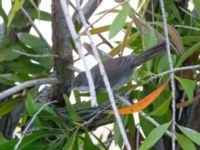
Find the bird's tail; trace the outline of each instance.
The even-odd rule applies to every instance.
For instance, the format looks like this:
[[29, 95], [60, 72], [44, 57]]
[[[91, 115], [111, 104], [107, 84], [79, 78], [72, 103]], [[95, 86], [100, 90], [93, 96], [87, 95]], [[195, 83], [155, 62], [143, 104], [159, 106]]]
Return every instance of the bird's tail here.
[[138, 56], [134, 56], [134, 57], [132, 65], [134, 66], [138, 66], [148, 61], [161, 54], [165, 52], [166, 52], [166, 42], [164, 41], [159, 42], [157, 45], [156, 45], [151, 48], [148, 49], [141, 54], [137, 55]]

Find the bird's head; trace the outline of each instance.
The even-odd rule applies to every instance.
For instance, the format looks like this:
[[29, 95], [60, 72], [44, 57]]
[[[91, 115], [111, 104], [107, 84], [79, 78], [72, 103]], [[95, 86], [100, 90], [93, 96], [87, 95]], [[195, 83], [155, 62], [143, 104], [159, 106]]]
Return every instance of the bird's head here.
[[82, 92], [88, 92], [89, 90], [88, 79], [87, 81], [86, 73], [84, 72], [82, 72], [78, 74], [79, 75], [75, 77], [72, 83], [72, 89], [74, 89], [78, 90]]

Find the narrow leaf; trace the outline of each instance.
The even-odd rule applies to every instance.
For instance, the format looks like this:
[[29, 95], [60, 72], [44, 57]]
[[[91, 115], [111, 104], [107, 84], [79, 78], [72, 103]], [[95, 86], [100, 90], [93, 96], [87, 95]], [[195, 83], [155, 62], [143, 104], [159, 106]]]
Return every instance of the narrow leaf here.
[[[160, 87], [154, 91], [138, 102], [134, 104], [124, 108], [120, 109], [119, 110], [119, 114], [131, 114], [135, 112], [138, 112], [145, 108], [153, 102], [162, 92], [166, 87], [168, 84], [168, 82], [165, 83]], [[114, 114], [114, 112], [108, 112], [108, 114]]]
[[178, 128], [190, 139], [198, 145], [200, 145], [200, 133], [196, 131], [182, 126], [178, 125]]
[[193, 0], [194, 6], [195, 6], [195, 10], [196, 10], [199, 17], [200, 17], [200, 1], [198, 0]]
[[111, 25], [107, 25], [103, 26], [91, 29], [90, 32], [92, 35], [97, 34], [101, 34], [99, 33], [105, 32], [109, 30], [109, 26]]
[[195, 145], [190, 141], [192, 140], [190, 140], [186, 137], [185, 136], [180, 134], [176, 134], [176, 138], [179, 144], [183, 150], [196, 150]]
[[17, 102], [16, 100], [12, 100], [6, 103], [2, 103], [0, 106], [0, 116], [2, 116], [8, 113], [13, 110], [14, 107], [16, 106]]
[[131, 8], [129, 4], [125, 4], [123, 7], [123, 8], [116, 17], [109, 28], [110, 34], [109, 32], [109, 37], [110, 39], [114, 37], [118, 32], [119, 34], [119, 32], [123, 27], [125, 24], [126, 19], [129, 14], [130, 14]]
[[181, 58], [179, 59], [176, 65], [176, 67], [182, 66], [180, 65], [189, 57], [195, 53], [200, 50], [200, 41], [197, 43], [182, 54]]
[[95, 147], [87, 131], [86, 130], [85, 136], [84, 145], [84, 149], [87, 150], [94, 150], [95, 148]]
[[191, 101], [192, 103], [193, 97], [193, 92], [196, 85], [196, 82], [192, 80], [180, 78], [178, 77], [175, 78], [179, 81], [183, 88], [188, 97], [190, 103]]
[[7, 25], [7, 27], [9, 27], [17, 11], [20, 9], [24, 2], [24, 0], [15, 0], [14, 3], [14, 4], [10, 13]]
[[75, 131], [73, 135], [70, 137], [68, 139], [67, 143], [64, 145], [63, 150], [74, 150], [74, 147], [77, 136], [77, 131]]
[[165, 114], [169, 109], [170, 101], [171, 103], [170, 99], [167, 99], [166, 101], [157, 108], [147, 115], [152, 116], [160, 116]]
[[162, 136], [166, 131], [171, 123], [165, 123], [167, 124], [159, 125], [161, 126], [155, 128], [150, 132], [148, 136], [142, 144], [139, 149], [142, 150], [147, 150], [151, 148]]
[[70, 118], [74, 121], [77, 122], [81, 120], [80, 116], [78, 115], [75, 109], [70, 102], [69, 98], [65, 95], [64, 96], [65, 101], [67, 108], [67, 110], [69, 113]]

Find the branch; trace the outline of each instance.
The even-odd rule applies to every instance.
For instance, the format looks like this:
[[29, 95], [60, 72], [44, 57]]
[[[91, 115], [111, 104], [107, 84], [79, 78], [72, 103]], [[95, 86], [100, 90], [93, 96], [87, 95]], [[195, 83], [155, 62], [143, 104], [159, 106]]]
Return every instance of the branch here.
[[60, 81], [56, 78], [45, 78], [43, 79], [38, 79], [25, 82], [18, 85], [0, 93], [0, 102], [2, 102], [4, 98], [5, 98], [14, 94], [22, 90], [23, 89], [34, 86], [38, 85], [47, 84], [58, 84], [59, 82]]
[[[114, 112], [115, 117], [117, 121], [121, 134], [127, 149], [127, 150], [131, 150], [131, 147], [127, 137], [126, 132], [123, 125], [120, 115], [119, 115], [117, 107], [115, 101], [113, 93], [106, 73], [105, 70], [104, 66], [101, 60], [100, 59], [99, 54], [96, 47], [95, 46], [93, 40], [89, 31], [90, 30], [86, 30], [86, 35], [87, 35], [89, 40], [95, 57], [99, 65], [98, 65], [101, 75], [102, 75], [105, 86], [108, 93], [109, 99], [111, 103], [112, 108]], [[76, 0], [77, 9], [80, 17], [80, 19], [82, 22], [84, 27], [87, 28], [89, 26], [86, 21], [86, 17], [85, 19], [83, 12], [82, 13], [80, 5], [78, 1], [79, 0]]]
[[21, 51], [14, 49], [11, 50], [14, 52], [28, 57], [37, 58], [41, 58], [54, 57], [60, 57], [58, 55], [54, 54], [32, 54]]
[[[103, 1], [101, 0], [88, 0], [86, 4], [84, 5], [83, 9], [84, 15], [86, 18], [87, 21], [93, 13], [98, 7], [101, 3]], [[76, 18], [77, 16], [77, 11], [75, 8], [75, 11], [72, 17], [73, 22]], [[80, 27], [81, 25], [81, 23], [78, 17], [77, 20], [78, 20]], [[76, 7], [72, 5], [70, 5], [73, 7]], [[79, 2], [81, 3], [82, 0]]]
[[96, 106], [99, 104], [97, 104], [95, 88], [93, 81], [92, 76], [87, 63], [86, 62], [85, 56], [84, 55], [82, 51], [82, 46], [80, 42], [80, 40], [75, 30], [73, 22], [71, 18], [71, 15], [69, 11], [69, 7], [66, 2], [65, 0], [60, 0], [61, 5], [65, 18], [65, 19], [67, 23], [72, 37], [76, 48], [77, 49], [80, 56], [82, 60], [86, 71], [86, 75], [88, 80], [91, 97], [92, 101], [91, 99], [92, 106]]
[[168, 35], [167, 21], [166, 18], [165, 9], [163, 0], [160, 0], [160, 5], [162, 14], [163, 22], [163, 26], [165, 35], [166, 45], [168, 57], [169, 66], [170, 70], [171, 87], [172, 91], [171, 95], [172, 97], [172, 136], [173, 134], [172, 139], [172, 150], [175, 150], [176, 144], [175, 145], [176, 139], [176, 128], [175, 130], [176, 122], [176, 109], [175, 88], [174, 74], [173, 67], [172, 59], [170, 49], [170, 45]]
[[[173, 72], [181, 71], [186, 70], [188, 70], [200, 68], [200, 65], [191, 65], [193, 66], [188, 66], [176, 68], [173, 69]], [[154, 80], [155, 79], [163, 76], [170, 73], [170, 70], [163, 72], [157, 75], [150, 78], [149, 80]]]

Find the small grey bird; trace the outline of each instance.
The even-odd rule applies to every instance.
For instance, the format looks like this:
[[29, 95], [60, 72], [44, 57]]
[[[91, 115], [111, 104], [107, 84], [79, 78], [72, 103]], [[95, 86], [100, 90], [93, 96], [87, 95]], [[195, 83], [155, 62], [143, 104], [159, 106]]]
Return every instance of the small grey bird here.
[[[118, 89], [128, 82], [129, 78], [130, 78], [135, 67], [136, 67], [144, 63], [165, 52], [166, 50], [166, 45], [165, 41], [161, 41], [156, 45], [140, 54], [136, 56], [132, 55], [118, 57], [109, 59], [103, 62], [104, 67], [108, 78], [112, 89], [113, 91]], [[89, 87], [87, 78], [85, 72], [82, 72], [75, 77], [72, 83], [72, 89], [76, 89], [83, 92], [89, 91]], [[96, 90], [99, 91], [105, 91], [106, 89], [101, 75], [99, 69], [98, 65], [95, 65], [91, 70], [91, 72]]]

